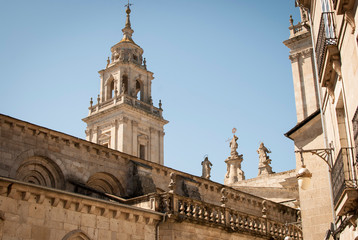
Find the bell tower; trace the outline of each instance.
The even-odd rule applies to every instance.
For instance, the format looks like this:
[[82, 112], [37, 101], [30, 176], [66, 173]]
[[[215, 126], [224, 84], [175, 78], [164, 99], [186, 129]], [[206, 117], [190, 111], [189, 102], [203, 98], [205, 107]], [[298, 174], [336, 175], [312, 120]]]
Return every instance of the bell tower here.
[[162, 104], [159, 100], [159, 108], [152, 105], [151, 86], [153, 78], [153, 73], [147, 70], [146, 61], [143, 57], [143, 49], [134, 42], [132, 38], [133, 31], [131, 27], [130, 18], [131, 9], [130, 4], [126, 4], [126, 21], [125, 26], [122, 30], [123, 34], [123, 38], [111, 48], [111, 58], [108, 58], [106, 68], [99, 71], [100, 77], [100, 93], [97, 98], [96, 105], [91, 98], [88, 116], [82, 120], [87, 124], [86, 135], [87, 140], [143, 159], [162, 164], [164, 155], [163, 147], [164, 133], [164, 125], [169, 122], [162, 117]]

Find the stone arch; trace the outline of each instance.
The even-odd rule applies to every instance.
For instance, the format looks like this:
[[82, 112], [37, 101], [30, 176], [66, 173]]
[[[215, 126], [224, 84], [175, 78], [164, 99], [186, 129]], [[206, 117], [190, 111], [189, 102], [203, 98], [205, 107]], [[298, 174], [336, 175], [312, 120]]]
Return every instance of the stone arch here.
[[139, 100], [143, 101], [143, 82], [139, 79], [136, 80], [135, 91], [135, 95]]
[[83, 231], [79, 230], [74, 230], [66, 234], [62, 240], [91, 240]]
[[96, 190], [107, 193], [119, 196], [124, 196], [124, 192], [123, 188], [121, 184], [117, 178], [111, 174], [103, 172], [97, 172], [90, 177], [87, 182], [86, 185]]
[[61, 189], [64, 189], [64, 176], [59, 166], [53, 161], [49, 158], [44, 156], [34, 155], [23, 160], [17, 169], [15, 178], [21, 181], [27, 182], [44, 186]]
[[107, 79], [106, 84], [106, 100], [108, 100], [114, 97], [115, 85], [115, 80], [113, 76], [112, 75]]

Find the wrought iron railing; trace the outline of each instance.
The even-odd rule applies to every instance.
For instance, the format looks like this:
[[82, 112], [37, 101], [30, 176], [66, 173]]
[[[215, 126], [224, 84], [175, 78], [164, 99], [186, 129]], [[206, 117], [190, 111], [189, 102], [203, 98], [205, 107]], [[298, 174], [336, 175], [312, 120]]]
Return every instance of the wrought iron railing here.
[[334, 164], [331, 172], [332, 182], [333, 197], [334, 201], [334, 205], [336, 205], [342, 194], [345, 189], [357, 188], [357, 183], [355, 167], [354, 168], [353, 161], [354, 157], [353, 148], [349, 147], [350, 148], [341, 148], [339, 153]]
[[319, 30], [317, 38], [316, 46], [316, 50], [317, 62], [319, 78], [321, 78], [324, 65], [324, 61], [326, 56], [327, 48], [327, 46], [333, 45], [337, 45], [337, 39], [336, 34], [334, 17], [333, 12], [326, 12], [322, 13]]

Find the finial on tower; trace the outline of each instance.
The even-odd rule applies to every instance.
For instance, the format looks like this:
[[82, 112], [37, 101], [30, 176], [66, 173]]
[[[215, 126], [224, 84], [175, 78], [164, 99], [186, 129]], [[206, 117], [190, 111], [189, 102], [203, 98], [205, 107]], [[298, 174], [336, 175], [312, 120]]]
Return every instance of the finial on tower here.
[[292, 15], [290, 15], [290, 19], [289, 22], [290, 20], [290, 25], [293, 26], [293, 20]]
[[121, 41], [119, 42], [130, 42], [134, 43], [134, 41], [132, 39], [132, 35], [134, 31], [131, 29], [130, 16], [131, 11], [130, 6], [134, 4], [129, 3], [129, 0], [128, 0], [128, 4], [125, 5], [126, 9], [126, 14], [127, 14], [125, 26], [122, 30], [123, 33], [123, 37]]
[[130, 17], [131, 9], [130, 11], [130, 6], [134, 4], [129, 3], [129, 0], [128, 0], [128, 4], [127, 4], [124, 6], [128, 8], [126, 10], [127, 16], [126, 23], [125, 27], [131, 28]]

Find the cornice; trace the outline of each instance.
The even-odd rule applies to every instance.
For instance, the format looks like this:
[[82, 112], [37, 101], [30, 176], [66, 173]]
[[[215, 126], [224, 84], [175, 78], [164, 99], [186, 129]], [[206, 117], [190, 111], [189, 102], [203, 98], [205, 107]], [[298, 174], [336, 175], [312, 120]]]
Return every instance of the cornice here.
[[143, 113], [148, 117], [157, 121], [158, 122], [160, 122], [165, 125], [166, 124], [170, 122], [168, 121], [163, 118], [158, 117], [143, 110], [129, 105], [124, 103], [116, 105], [115, 105], [107, 109], [94, 113], [93, 114], [82, 119], [84, 122], [97, 120], [98, 119], [104, 115], [112, 113], [120, 109], [125, 109], [129, 110], [133, 112], [137, 112], [143, 114]]
[[34, 202], [40, 205], [50, 203], [52, 207], [65, 209], [78, 212], [91, 214], [109, 218], [113, 218], [118, 219], [123, 218], [128, 221], [139, 222], [147, 224], [154, 224], [161, 219], [164, 214], [156, 211], [141, 208], [111, 201], [104, 200], [70, 192], [23, 182], [3, 177], [0, 177], [0, 195], [17, 200]]

